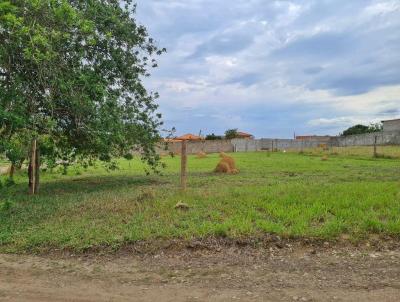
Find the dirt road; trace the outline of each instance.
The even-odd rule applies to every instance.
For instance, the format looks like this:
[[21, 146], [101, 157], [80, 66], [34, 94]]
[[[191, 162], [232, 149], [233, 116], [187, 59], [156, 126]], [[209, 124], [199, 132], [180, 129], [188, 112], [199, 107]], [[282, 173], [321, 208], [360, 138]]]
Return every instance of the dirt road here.
[[150, 255], [140, 255], [127, 252], [103, 256], [76, 256], [72, 255], [32, 256], [0, 255], [0, 301], [178, 301], [380, 301], [400, 301], [400, 249], [362, 248], [338, 248], [323, 245], [321, 248], [279, 245], [267, 248], [259, 249], [244, 247], [205, 248], [193, 246], [181, 251], [163, 251]]

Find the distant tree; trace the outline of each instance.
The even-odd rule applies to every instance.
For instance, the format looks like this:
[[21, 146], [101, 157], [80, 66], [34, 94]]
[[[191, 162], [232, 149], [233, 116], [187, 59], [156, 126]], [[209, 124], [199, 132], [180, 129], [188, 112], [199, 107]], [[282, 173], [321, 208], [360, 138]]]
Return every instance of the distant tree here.
[[[154, 146], [160, 139], [158, 127], [162, 124], [155, 100], [159, 95], [147, 91], [142, 82], [143, 77], [149, 76], [149, 69], [158, 66], [153, 56], [162, 54], [165, 50], [157, 47], [144, 26], [137, 24], [134, 16], [136, 7], [131, 0], [94, 0], [90, 1], [48, 0], [14, 0], [0, 2], [0, 142], [5, 141], [3, 149], [8, 150], [10, 161], [18, 160], [24, 150], [19, 149], [18, 145], [30, 146], [31, 163], [35, 170], [40, 161], [31, 159], [37, 155], [44, 136], [52, 145], [50, 153], [57, 158], [100, 160], [109, 161], [114, 156], [121, 156], [135, 148], [142, 153], [142, 159], [155, 169], [160, 162]], [[26, 135], [31, 141], [19, 141]]]
[[238, 129], [227, 129], [229, 130], [225, 131], [225, 138], [228, 139], [233, 139], [238, 137]]
[[205, 139], [208, 140], [221, 140], [224, 138], [221, 136], [215, 135], [213, 132], [212, 134], [206, 135]]
[[371, 133], [374, 132], [378, 132], [383, 131], [383, 124], [381, 123], [373, 123], [375, 124], [370, 124], [369, 128]]
[[375, 123], [377, 124], [372, 124], [368, 126], [360, 124], [358, 124], [349, 128], [342, 133], [341, 136], [346, 136], [350, 135], [361, 134], [377, 132], [382, 131], [383, 127], [381, 123]]

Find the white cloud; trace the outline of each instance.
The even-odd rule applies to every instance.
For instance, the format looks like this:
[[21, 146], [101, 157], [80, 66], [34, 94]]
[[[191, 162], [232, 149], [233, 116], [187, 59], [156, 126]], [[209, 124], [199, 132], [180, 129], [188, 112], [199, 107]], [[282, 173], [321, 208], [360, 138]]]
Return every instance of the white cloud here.
[[[146, 83], [150, 89], [160, 91], [160, 103], [166, 119], [180, 124], [184, 132], [199, 129], [224, 127], [237, 123], [239, 128], [259, 129], [258, 136], [288, 136], [296, 126], [287, 125], [288, 117], [306, 132], [316, 132], [319, 126], [329, 133], [358, 122], [366, 123], [388, 117], [397, 117], [400, 101], [400, 1], [347, 0], [325, 1], [307, 0], [303, 1], [223, 0], [176, 0], [170, 1], [138, 0], [139, 19], [149, 26], [150, 32], [169, 51], [160, 59], [160, 67]], [[194, 112], [180, 110], [188, 105]], [[274, 122], [266, 126], [264, 118]]]

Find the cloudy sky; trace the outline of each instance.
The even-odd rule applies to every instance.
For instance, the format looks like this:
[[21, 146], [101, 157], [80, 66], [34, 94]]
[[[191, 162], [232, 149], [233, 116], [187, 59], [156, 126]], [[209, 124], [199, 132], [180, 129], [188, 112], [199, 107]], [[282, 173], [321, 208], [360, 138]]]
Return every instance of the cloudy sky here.
[[137, 20], [148, 27], [150, 33], [160, 45], [169, 51], [159, 59], [159, 67], [146, 82], [148, 88], [160, 93], [160, 109], [167, 127], [175, 126], [178, 134], [188, 133], [222, 133], [230, 127], [253, 133], [258, 137], [292, 137], [294, 132], [298, 134], [335, 134], [356, 123], [366, 123], [400, 117], [400, 0], [301, 0], [297, 1], [237, 0], [138, 0]]

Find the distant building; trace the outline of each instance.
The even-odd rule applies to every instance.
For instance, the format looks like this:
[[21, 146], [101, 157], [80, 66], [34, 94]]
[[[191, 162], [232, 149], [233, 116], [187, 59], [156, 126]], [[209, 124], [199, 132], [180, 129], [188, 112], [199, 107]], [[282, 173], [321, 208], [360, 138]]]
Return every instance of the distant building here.
[[310, 135], [303, 135], [301, 136], [295, 136], [295, 139], [298, 140], [315, 140], [324, 141], [328, 142], [331, 138], [331, 136], [326, 136]]
[[205, 139], [203, 137], [191, 134], [186, 134], [175, 138], [175, 140], [182, 141], [184, 140], [189, 141], [200, 141]]
[[383, 131], [400, 131], [400, 119], [394, 119], [392, 120], [388, 120], [382, 121], [383, 127]]
[[248, 139], [254, 139], [254, 136], [251, 134], [239, 131], [237, 133], [237, 138]]

